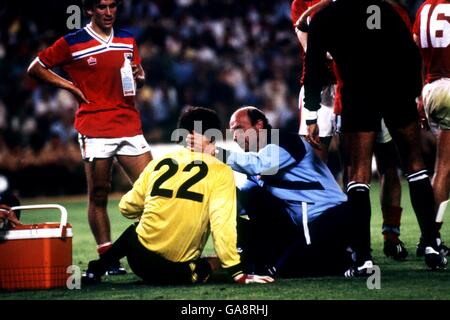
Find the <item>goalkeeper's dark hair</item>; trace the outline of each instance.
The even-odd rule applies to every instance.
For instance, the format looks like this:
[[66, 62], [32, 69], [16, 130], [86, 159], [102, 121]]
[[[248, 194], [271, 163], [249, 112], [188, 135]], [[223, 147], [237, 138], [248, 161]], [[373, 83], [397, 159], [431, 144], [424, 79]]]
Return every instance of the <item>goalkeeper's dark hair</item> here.
[[257, 108], [252, 106], [244, 106], [244, 108], [247, 108], [247, 114], [250, 120], [252, 126], [256, 125], [257, 121], [261, 120], [263, 123], [263, 128], [266, 129], [272, 129], [272, 127], [269, 122], [267, 118], [263, 112]]
[[[202, 107], [188, 106], [183, 109], [181, 114], [179, 118], [177, 127], [180, 129], [184, 129], [191, 133], [194, 131], [195, 122], [201, 122], [201, 132], [195, 131], [200, 134], [204, 134], [208, 129], [214, 129], [222, 131], [222, 125], [220, 120], [217, 114], [214, 110]], [[196, 126], [195, 129], [199, 129]]]

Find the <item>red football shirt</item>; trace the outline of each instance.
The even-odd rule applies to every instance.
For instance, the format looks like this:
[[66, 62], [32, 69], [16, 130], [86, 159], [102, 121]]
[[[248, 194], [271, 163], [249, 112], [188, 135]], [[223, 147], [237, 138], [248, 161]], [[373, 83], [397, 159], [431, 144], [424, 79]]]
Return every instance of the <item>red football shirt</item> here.
[[[291, 5], [291, 17], [294, 28], [296, 23], [296, 22], [307, 9], [320, 2], [322, 0], [312, 0], [308, 1], [302, 0], [294, 0]], [[302, 69], [302, 73], [300, 81], [300, 85], [303, 86], [304, 72], [304, 65], [305, 53], [304, 48], [300, 45], [301, 53]], [[335, 78], [333, 74], [333, 69], [332, 62], [331, 60], [328, 66], [330, 72], [329, 75], [329, 79], [327, 79], [327, 83], [334, 83], [336, 82]], [[312, 14], [311, 17], [312, 18], [314, 14]]]
[[135, 40], [128, 31], [120, 30], [113, 30], [109, 40], [102, 39], [89, 25], [84, 28], [58, 39], [53, 45], [39, 53], [38, 57], [41, 64], [48, 68], [59, 66], [68, 74], [73, 82], [84, 94], [90, 103], [81, 103], [76, 114], [75, 127], [78, 132], [89, 137], [104, 138], [128, 137], [142, 134], [139, 111], [135, 108], [133, 96], [124, 96], [123, 94], [120, 70], [126, 57], [131, 55], [134, 64], [140, 64], [140, 58]]
[[292, 23], [295, 28], [295, 24], [302, 14], [307, 10], [308, 6], [304, 0], [294, 0], [291, 5], [291, 13]]
[[414, 34], [417, 36], [423, 59], [426, 73], [426, 82], [428, 83], [441, 78], [450, 78], [450, 0], [426, 0], [418, 10], [415, 23], [413, 29]]

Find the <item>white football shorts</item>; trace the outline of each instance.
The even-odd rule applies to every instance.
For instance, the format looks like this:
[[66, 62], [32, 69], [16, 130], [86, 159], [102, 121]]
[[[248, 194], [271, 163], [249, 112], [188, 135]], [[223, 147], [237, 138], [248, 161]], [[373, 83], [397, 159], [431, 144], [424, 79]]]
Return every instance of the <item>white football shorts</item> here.
[[[326, 137], [333, 136], [336, 132], [336, 123], [334, 111], [335, 89], [335, 85], [333, 84], [324, 87], [321, 94], [321, 106], [318, 112], [318, 119], [317, 123], [319, 128], [319, 137]], [[304, 88], [302, 85], [299, 95], [299, 103], [300, 121], [299, 134], [303, 136], [307, 135], [307, 128], [305, 116], [301, 116], [305, 113], [304, 110]]]
[[422, 96], [425, 112], [427, 116], [428, 122], [433, 133], [437, 134], [439, 130], [450, 130], [450, 78], [442, 78], [425, 85], [422, 91]]
[[92, 138], [79, 134], [78, 138], [82, 157], [85, 160], [91, 161], [95, 158], [110, 158], [116, 155], [135, 156], [140, 155], [149, 151], [150, 151], [150, 147], [143, 135], [139, 135], [131, 137], [113, 138]]
[[377, 133], [376, 139], [375, 142], [381, 144], [387, 143], [391, 141], [392, 139], [392, 138], [385, 124], [384, 119], [382, 119], [381, 122], [381, 131]]

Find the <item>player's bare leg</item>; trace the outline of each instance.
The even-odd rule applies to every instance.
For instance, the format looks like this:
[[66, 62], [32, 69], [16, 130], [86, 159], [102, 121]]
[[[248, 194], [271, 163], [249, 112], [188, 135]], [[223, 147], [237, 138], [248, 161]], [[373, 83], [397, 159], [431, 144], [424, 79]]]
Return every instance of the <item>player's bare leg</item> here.
[[88, 219], [90, 227], [98, 246], [100, 246], [111, 243], [110, 223], [107, 211], [107, 205], [108, 197], [111, 187], [111, 176], [112, 158], [106, 159], [95, 159], [92, 161], [85, 161], [84, 166], [87, 180], [88, 196]]
[[348, 157], [350, 166], [349, 181], [356, 181], [362, 183], [369, 184], [371, 180], [371, 169], [373, 149], [376, 133], [374, 132], [354, 132], [352, 133], [344, 133], [345, 145], [348, 146], [347, 151], [349, 151]]
[[400, 129], [389, 129], [390, 132], [398, 149], [404, 169], [406, 173], [415, 172], [421, 170], [425, 167], [422, 157], [422, 151], [420, 146], [421, 136], [420, 130], [417, 124], [414, 122]]
[[397, 165], [397, 151], [393, 140], [386, 143], [376, 143], [374, 149], [378, 172], [380, 179], [380, 200], [383, 218], [383, 227], [382, 232], [384, 236], [384, 254], [392, 257], [396, 260], [403, 260], [407, 257], [408, 252], [399, 238], [400, 232], [400, 225], [402, 209], [400, 206], [401, 198], [401, 187]]
[[141, 173], [145, 168], [149, 162], [153, 159], [151, 152], [147, 152], [137, 156], [128, 156], [120, 155], [116, 156], [120, 165], [122, 166], [125, 172], [131, 180], [132, 184], [136, 181]]
[[[445, 210], [445, 202], [449, 199], [450, 187], [450, 130], [440, 130], [437, 140], [437, 151], [435, 168], [435, 172], [432, 183], [436, 204], [436, 212], [442, 211], [443, 213]], [[439, 227], [443, 223], [439, 222]], [[439, 217], [440, 221], [442, 219]]]
[[380, 197], [380, 202], [382, 207], [395, 206], [400, 206], [401, 194], [401, 188], [400, 181], [397, 170], [397, 153], [395, 145], [392, 141], [385, 143], [376, 143], [374, 149], [378, 172], [380, 177], [381, 190]]
[[392, 136], [398, 148], [407, 178], [409, 185], [411, 202], [415, 212], [420, 228], [422, 237], [425, 247], [425, 261], [430, 268], [435, 269], [444, 268], [447, 262], [445, 258], [441, 257], [436, 250], [438, 249], [438, 245], [437, 241], [439, 234], [435, 220], [436, 215], [434, 194], [422, 157], [420, 145], [420, 130], [417, 122], [413, 121], [408, 125], [403, 128], [390, 130]]
[[355, 234], [355, 238], [352, 246], [356, 253], [357, 257], [357, 265], [361, 266], [367, 262], [372, 260], [371, 253], [370, 224], [371, 211], [370, 202], [370, 188], [369, 184], [371, 179], [371, 166], [374, 142], [376, 136], [376, 132], [354, 132], [352, 133], [344, 133], [344, 142], [347, 147], [345, 151], [349, 151], [348, 158], [350, 167], [349, 180], [347, 187], [348, 200], [352, 211], [353, 227]]

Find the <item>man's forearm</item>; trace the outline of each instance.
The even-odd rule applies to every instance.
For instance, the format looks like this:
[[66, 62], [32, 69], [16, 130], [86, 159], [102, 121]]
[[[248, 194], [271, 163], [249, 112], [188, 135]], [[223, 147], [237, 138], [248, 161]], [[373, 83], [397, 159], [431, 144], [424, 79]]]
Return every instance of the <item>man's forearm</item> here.
[[304, 85], [305, 91], [304, 106], [310, 112], [306, 115], [308, 121], [314, 120], [317, 116], [317, 112], [321, 106], [321, 94], [327, 72], [327, 57], [326, 59], [327, 50], [324, 44], [324, 39], [323, 30], [327, 30], [323, 26], [318, 24], [317, 19], [314, 19], [311, 23], [308, 35], [308, 49], [305, 60], [305, 68]]
[[252, 152], [239, 152], [231, 151], [220, 148], [216, 154], [216, 158], [220, 154], [222, 154], [220, 160], [225, 160], [227, 165], [229, 165], [233, 170], [250, 176], [259, 175], [274, 174], [284, 167], [290, 165], [294, 161], [290, 155], [277, 145], [271, 144], [263, 148], [258, 153]]
[[306, 117], [308, 121], [309, 115], [316, 113], [320, 109], [321, 105], [321, 98], [322, 84], [319, 82], [308, 81], [308, 78], [305, 78], [305, 82], [304, 86], [305, 88], [305, 92], [304, 105], [307, 110], [308, 111]]
[[41, 65], [37, 58], [31, 64], [27, 71], [28, 74], [33, 77], [51, 85], [64, 89], [71, 90], [74, 86], [72, 82], [68, 80], [63, 78], [52, 71], [48, 69]]

